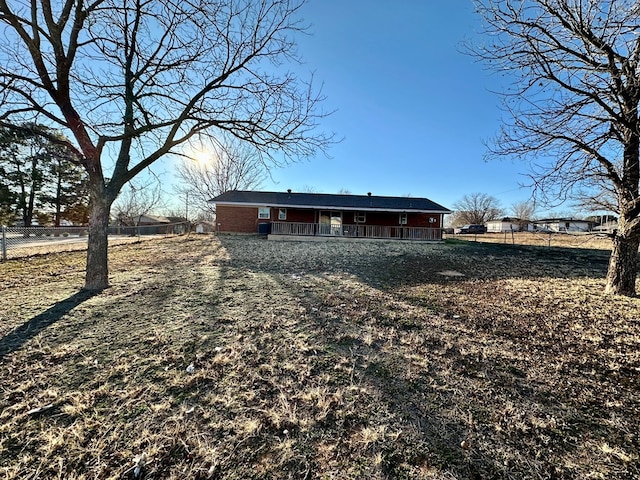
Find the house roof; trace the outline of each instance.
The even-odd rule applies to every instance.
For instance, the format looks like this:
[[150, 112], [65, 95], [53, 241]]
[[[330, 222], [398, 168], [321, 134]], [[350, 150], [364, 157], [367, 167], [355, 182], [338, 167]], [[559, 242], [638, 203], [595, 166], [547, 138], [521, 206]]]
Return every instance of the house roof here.
[[167, 217], [158, 215], [154, 215], [146, 214], [145, 215], [141, 215], [138, 220], [139, 222], [152, 223], [162, 224], [166, 223], [170, 223], [170, 221]]
[[518, 218], [512, 217], [504, 217], [500, 219], [493, 219], [488, 221], [487, 223], [495, 222], [502, 223], [518, 222], [522, 221]]
[[217, 205], [255, 206], [265, 206], [289, 208], [338, 209], [342, 210], [369, 211], [418, 212], [427, 213], [452, 213], [448, 209], [426, 198], [412, 197], [397, 197], [381, 196], [307, 193], [273, 192], [247, 191], [228, 191], [208, 201]]
[[169, 222], [174, 223], [185, 223], [188, 221], [187, 218], [179, 216], [169, 216], [165, 217]]
[[588, 220], [577, 219], [569, 218], [549, 218], [547, 219], [542, 219], [536, 220], [532, 223], [551, 223], [562, 222], [583, 223], [595, 223]]

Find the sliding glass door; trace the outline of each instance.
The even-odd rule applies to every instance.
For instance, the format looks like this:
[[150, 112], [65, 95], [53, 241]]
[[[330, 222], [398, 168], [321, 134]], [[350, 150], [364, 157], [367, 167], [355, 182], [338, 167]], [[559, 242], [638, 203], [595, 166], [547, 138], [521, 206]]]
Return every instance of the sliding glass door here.
[[342, 212], [334, 211], [321, 211], [319, 221], [319, 231], [320, 235], [330, 235], [337, 236], [342, 235]]

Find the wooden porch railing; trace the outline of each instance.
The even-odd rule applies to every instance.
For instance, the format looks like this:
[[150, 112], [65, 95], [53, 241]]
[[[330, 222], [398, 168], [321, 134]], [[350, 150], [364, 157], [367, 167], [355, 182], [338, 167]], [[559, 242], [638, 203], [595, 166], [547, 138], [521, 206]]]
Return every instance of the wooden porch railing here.
[[314, 223], [272, 222], [271, 227], [271, 233], [278, 235], [317, 236], [337, 236], [359, 238], [404, 239], [421, 240], [442, 240], [442, 231], [438, 228], [387, 226], [370, 225], [348, 224], [343, 224], [339, 226]]
[[281, 235], [313, 236], [317, 234], [317, 230], [318, 224], [310, 223], [275, 222], [272, 222], [271, 227], [271, 233]]

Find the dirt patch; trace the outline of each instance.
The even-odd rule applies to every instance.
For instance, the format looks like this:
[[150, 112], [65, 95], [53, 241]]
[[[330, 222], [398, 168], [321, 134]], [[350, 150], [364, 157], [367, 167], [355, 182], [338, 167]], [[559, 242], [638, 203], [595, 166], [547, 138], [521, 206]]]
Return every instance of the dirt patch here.
[[[263, 479], [272, 478], [637, 478], [640, 446], [640, 299], [603, 297], [606, 252], [463, 243], [419, 244], [397, 242], [335, 243], [271, 242], [245, 237], [191, 237], [116, 246], [110, 250], [112, 287], [95, 296], [81, 296], [84, 255], [76, 252], [38, 256], [1, 263], [0, 351], [3, 395], [0, 406], [0, 470], [6, 478], [185, 478]], [[464, 271], [465, 277], [440, 274]]]
[[451, 270], [445, 270], [447, 271], [438, 272], [438, 274], [443, 276], [450, 277], [463, 277], [465, 276], [463, 273]]

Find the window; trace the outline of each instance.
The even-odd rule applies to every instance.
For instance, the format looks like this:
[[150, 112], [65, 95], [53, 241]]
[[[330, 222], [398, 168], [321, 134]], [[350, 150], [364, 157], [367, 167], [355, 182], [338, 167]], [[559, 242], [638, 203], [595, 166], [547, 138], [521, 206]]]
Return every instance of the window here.
[[270, 207], [259, 207], [258, 212], [258, 218], [261, 219], [270, 219]]
[[357, 223], [366, 223], [366, 213], [364, 212], [355, 212], [354, 215], [354, 222]]
[[402, 225], [406, 225], [407, 223], [407, 213], [401, 213], [399, 216], [399, 224]]
[[281, 220], [286, 220], [287, 216], [287, 210], [283, 208], [280, 208], [278, 212], [278, 219]]

